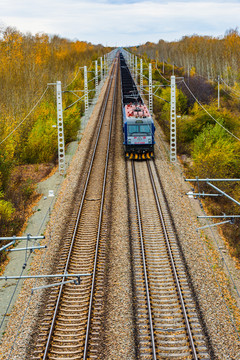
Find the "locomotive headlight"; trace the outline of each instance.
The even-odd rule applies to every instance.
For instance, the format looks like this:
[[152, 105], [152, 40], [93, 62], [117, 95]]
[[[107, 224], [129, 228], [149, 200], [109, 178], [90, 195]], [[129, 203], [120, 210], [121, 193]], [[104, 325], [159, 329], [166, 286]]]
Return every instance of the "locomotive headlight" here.
[[150, 144], [151, 143], [151, 139], [148, 139], [148, 143]]
[[131, 139], [128, 139], [128, 144], [131, 144]]

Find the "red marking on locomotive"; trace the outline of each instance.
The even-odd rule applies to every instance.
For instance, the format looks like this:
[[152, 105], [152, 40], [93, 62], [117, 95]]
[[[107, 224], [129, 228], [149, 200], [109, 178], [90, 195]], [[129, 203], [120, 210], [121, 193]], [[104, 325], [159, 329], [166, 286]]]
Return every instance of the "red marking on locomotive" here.
[[140, 118], [151, 117], [151, 116], [148, 109], [146, 105], [141, 105], [129, 104], [125, 106], [126, 117], [133, 117]]

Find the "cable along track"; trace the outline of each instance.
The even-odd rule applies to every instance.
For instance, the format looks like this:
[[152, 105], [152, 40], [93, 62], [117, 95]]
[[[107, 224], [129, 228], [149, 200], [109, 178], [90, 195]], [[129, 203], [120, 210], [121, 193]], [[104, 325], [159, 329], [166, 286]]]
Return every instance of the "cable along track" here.
[[[75, 215], [74, 225], [69, 226], [65, 241], [65, 245], [60, 258], [57, 272], [66, 273], [91, 273], [93, 276], [86, 277], [82, 277], [79, 285], [72, 284], [61, 284], [59, 289], [53, 288], [49, 296], [44, 317], [38, 329], [39, 334], [34, 349], [33, 359], [79, 359], [86, 358], [88, 345], [95, 285], [102, 220], [102, 216], [106, 181], [113, 114], [115, 101], [118, 67], [117, 61], [115, 59], [110, 77], [104, 103], [100, 115], [100, 125], [84, 188], [82, 197], [79, 208]], [[96, 302], [100, 302], [95, 306], [101, 306], [101, 288], [99, 292]]]
[[133, 277], [133, 287], [135, 302], [136, 338], [137, 336], [138, 355], [139, 359], [210, 359], [202, 329], [199, 320], [195, 304], [192, 297], [184, 267], [180, 254], [170, 215], [165, 200], [158, 173], [154, 161], [139, 162], [127, 161], [128, 178], [131, 233]]

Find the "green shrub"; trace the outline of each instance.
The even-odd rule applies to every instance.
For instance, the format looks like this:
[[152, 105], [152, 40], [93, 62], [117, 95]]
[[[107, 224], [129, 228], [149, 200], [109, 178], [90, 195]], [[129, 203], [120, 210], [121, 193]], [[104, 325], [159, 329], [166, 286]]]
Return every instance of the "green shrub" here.
[[4, 193], [0, 192], [0, 223], [6, 222], [11, 220], [12, 216], [15, 211], [15, 210], [11, 202], [7, 201], [3, 199], [2, 200], [3, 194]]
[[216, 124], [215, 126], [207, 125], [199, 135], [194, 139], [192, 149], [192, 156], [193, 162], [192, 171], [195, 176], [212, 178], [216, 177], [221, 178], [236, 177], [240, 175], [240, 146], [223, 128]]
[[24, 149], [23, 158], [24, 162], [29, 163], [36, 163], [51, 162], [56, 155], [57, 151], [57, 145], [58, 141], [57, 136], [57, 129], [51, 126], [56, 124], [56, 120], [54, 120], [50, 117], [44, 121], [42, 119], [38, 119], [29, 135], [27, 144], [26, 144]]

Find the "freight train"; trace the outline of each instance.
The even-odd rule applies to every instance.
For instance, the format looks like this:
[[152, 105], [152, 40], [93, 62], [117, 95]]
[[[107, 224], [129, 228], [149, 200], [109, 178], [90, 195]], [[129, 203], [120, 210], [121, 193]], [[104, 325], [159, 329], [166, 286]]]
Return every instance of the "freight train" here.
[[140, 94], [130, 72], [122, 53], [120, 53], [121, 82], [122, 86], [122, 103], [123, 123], [124, 145], [126, 158], [133, 159], [149, 159], [154, 157], [154, 143], [155, 145], [154, 136], [155, 128], [152, 117]]

